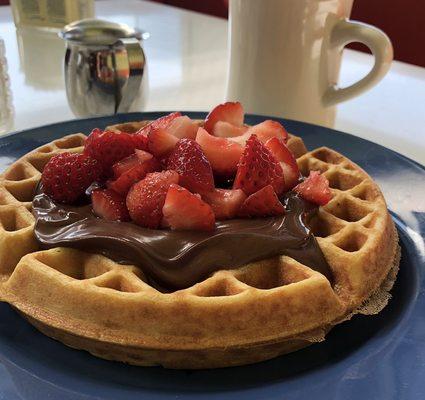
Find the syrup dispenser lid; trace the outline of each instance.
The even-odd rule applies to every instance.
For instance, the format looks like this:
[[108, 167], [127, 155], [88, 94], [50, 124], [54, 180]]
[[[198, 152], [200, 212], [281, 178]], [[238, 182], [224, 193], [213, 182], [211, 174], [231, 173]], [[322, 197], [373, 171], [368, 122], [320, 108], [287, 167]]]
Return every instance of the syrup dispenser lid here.
[[139, 40], [146, 39], [151, 35], [138, 29], [132, 28], [127, 25], [99, 19], [85, 19], [73, 22], [65, 26], [63, 30], [59, 34], [60, 37], [67, 41], [87, 45], [112, 45], [120, 39], [131, 38], [135, 38]]

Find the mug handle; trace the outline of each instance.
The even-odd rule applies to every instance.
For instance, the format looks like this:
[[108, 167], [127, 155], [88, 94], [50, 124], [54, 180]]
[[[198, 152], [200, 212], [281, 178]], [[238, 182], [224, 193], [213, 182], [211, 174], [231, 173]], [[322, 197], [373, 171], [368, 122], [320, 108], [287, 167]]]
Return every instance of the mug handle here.
[[328, 87], [323, 97], [323, 102], [325, 106], [332, 106], [336, 104], [350, 99], [359, 95], [377, 84], [385, 75], [389, 70], [393, 56], [393, 48], [390, 40], [384, 32], [373, 26], [361, 22], [345, 20], [340, 20], [334, 26], [331, 32], [330, 39], [330, 48], [336, 51], [350, 43], [355, 42], [359, 42], [365, 44], [371, 51], [374, 56], [374, 66], [368, 74], [356, 83], [344, 88], [338, 88], [336, 85]]
[[[115, 96], [116, 98], [115, 113], [128, 111], [130, 107], [137, 95], [141, 85], [145, 63], [146, 62], [144, 53], [139, 40], [134, 38], [125, 38], [117, 41], [113, 47], [125, 48], [124, 52], [118, 50], [114, 52], [114, 65], [116, 80], [117, 83]], [[123, 74], [119, 68], [123, 63], [126, 67]]]

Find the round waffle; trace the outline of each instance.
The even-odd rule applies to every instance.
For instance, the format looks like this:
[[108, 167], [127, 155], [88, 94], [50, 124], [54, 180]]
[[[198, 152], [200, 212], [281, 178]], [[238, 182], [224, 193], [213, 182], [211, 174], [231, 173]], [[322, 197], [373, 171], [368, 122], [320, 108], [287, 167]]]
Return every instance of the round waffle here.
[[[377, 293], [391, 271], [395, 271], [398, 265], [398, 243], [397, 234], [382, 194], [372, 179], [358, 166], [340, 154], [325, 147], [307, 152], [301, 139], [291, 135], [288, 144], [296, 156], [301, 172], [306, 175], [311, 170], [320, 170], [329, 180], [333, 198], [325, 207], [321, 207], [309, 222], [334, 276], [333, 287], [323, 275], [285, 255], [249, 264], [239, 269], [218, 271], [205, 280], [189, 288], [171, 293], [161, 293], [149, 285], [140, 269], [116, 263], [103, 256], [66, 248], [39, 251], [33, 232], [35, 220], [31, 212], [31, 202], [43, 168], [52, 156], [63, 151], [81, 152], [85, 141], [84, 134], [74, 134], [40, 147], [14, 163], [0, 177], [0, 299], [12, 305], [43, 333], [72, 347], [86, 350], [99, 357], [140, 365], [160, 365], [171, 368], [212, 368], [246, 364], [268, 359], [300, 348], [321, 340], [332, 326], [348, 318]], [[135, 122], [110, 128], [134, 132], [145, 122]], [[376, 312], [385, 305], [387, 297], [383, 301], [373, 303], [367, 312]]]

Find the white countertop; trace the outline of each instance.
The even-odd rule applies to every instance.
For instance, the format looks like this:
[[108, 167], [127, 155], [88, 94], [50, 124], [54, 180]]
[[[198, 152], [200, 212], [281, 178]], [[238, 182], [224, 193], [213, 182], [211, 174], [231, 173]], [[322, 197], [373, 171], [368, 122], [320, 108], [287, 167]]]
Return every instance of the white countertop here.
[[[128, 24], [150, 32], [151, 36], [144, 44], [149, 66], [149, 94], [142, 111], [181, 110], [205, 111], [224, 100], [227, 62], [227, 21], [220, 19], [151, 2], [132, 0], [108, 1], [96, 1], [96, 16]], [[380, 84], [365, 94], [339, 106], [335, 128], [384, 145], [425, 165], [425, 68], [394, 61], [389, 73]], [[18, 37], [12, 19], [10, 7], [0, 7], [0, 35], [5, 41], [15, 113], [14, 131], [75, 118], [67, 103], [63, 80], [62, 63], [65, 44], [54, 35], [29, 35]], [[372, 64], [372, 56], [351, 50], [345, 50], [340, 83], [344, 86], [358, 79], [366, 73]]]

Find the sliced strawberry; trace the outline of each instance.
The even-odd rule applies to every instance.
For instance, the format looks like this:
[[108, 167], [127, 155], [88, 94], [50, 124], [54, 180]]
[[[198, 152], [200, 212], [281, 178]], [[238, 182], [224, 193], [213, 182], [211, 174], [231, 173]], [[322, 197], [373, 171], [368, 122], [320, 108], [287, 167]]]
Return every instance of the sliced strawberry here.
[[213, 230], [215, 226], [215, 219], [213, 211], [210, 206], [201, 199], [199, 195], [193, 194], [186, 189], [176, 184], [171, 184], [168, 190], [163, 208], [164, 222], [166, 226], [170, 226], [173, 230], [202, 230], [204, 231]]
[[[135, 153], [116, 163], [111, 167], [114, 173], [114, 177], [117, 178], [124, 173], [128, 171], [137, 165], [146, 161], [153, 158], [153, 155], [147, 152], [142, 150], [136, 149]], [[151, 172], [153, 171], [148, 171]]]
[[133, 154], [129, 156], [116, 163], [112, 166], [113, 173], [115, 178], [117, 178], [121, 175], [135, 166], [140, 162], [136, 154]]
[[266, 143], [270, 138], [276, 137], [286, 142], [288, 137], [288, 133], [285, 129], [279, 122], [271, 120], [266, 120], [259, 124], [252, 126], [246, 131], [244, 135], [233, 137], [229, 139], [244, 146], [246, 142], [252, 134], [255, 134], [262, 143]]
[[144, 126], [136, 133], [147, 136], [152, 129], [156, 129], [160, 128], [163, 129], [167, 128], [170, 123], [176, 118], [181, 116], [181, 112], [174, 112], [159, 118]]
[[214, 190], [214, 180], [211, 166], [208, 160], [205, 156], [200, 146], [195, 140], [184, 138], [179, 140], [168, 160], [167, 169], [175, 170], [180, 176], [180, 185], [193, 192], [202, 193]]
[[179, 112], [173, 112], [169, 114], [159, 118], [153, 121], [151, 124], [153, 128], [164, 128], [168, 127], [171, 122], [172, 121], [177, 118], [181, 116], [181, 113]]
[[152, 154], [146, 151], [138, 149], [137, 150], [136, 148], [135, 153], [138, 159], [142, 162], [146, 161], [152, 158], [153, 156]]
[[300, 175], [299, 169], [295, 158], [293, 154], [283, 142], [283, 141], [275, 137], [270, 139], [265, 143], [265, 147], [268, 148], [278, 161], [279, 161], [283, 171], [284, 179], [285, 183], [283, 191], [285, 192], [291, 190], [298, 182]]
[[278, 122], [273, 120], [266, 120], [259, 124], [255, 125], [250, 128], [251, 134], [255, 134], [261, 142], [265, 143], [268, 140], [273, 137], [276, 137], [282, 140], [286, 141], [288, 137], [288, 134], [284, 127]]
[[202, 199], [211, 206], [217, 220], [221, 220], [234, 218], [238, 213], [240, 207], [247, 197], [244, 192], [240, 189], [232, 190], [220, 189], [216, 189], [213, 191], [202, 194]]
[[329, 187], [329, 182], [326, 177], [322, 175], [319, 171], [310, 171], [310, 175], [301, 183], [297, 185], [294, 189], [295, 192], [299, 193], [300, 196], [306, 200], [319, 205], [325, 205], [331, 200], [332, 196], [331, 191]]
[[149, 151], [155, 156], [160, 158], [166, 156], [171, 153], [179, 139], [176, 137], [170, 134], [163, 128], [153, 128], [150, 132], [148, 137], [149, 143]]
[[233, 176], [237, 169], [238, 162], [243, 152], [243, 147], [240, 145], [225, 138], [221, 138], [210, 135], [205, 129], [199, 128], [197, 133], [196, 140], [201, 147], [205, 155], [209, 161], [214, 172], [219, 175], [229, 177]]
[[237, 102], [226, 102], [215, 107], [207, 116], [204, 123], [204, 129], [208, 132], [212, 134], [215, 124], [219, 121], [229, 122], [231, 124], [235, 126], [243, 126], [244, 116], [244, 111], [241, 103]]
[[236, 126], [231, 124], [231, 123], [223, 121], [217, 121], [213, 129], [213, 135], [219, 137], [235, 137], [243, 135], [249, 128], [246, 126]]
[[55, 201], [67, 204], [71, 204], [84, 195], [87, 188], [93, 183], [99, 180], [103, 171], [101, 164], [96, 160], [85, 154], [81, 154], [65, 152], [54, 156], [49, 161], [44, 168], [41, 179], [42, 187], [43, 191]]
[[284, 214], [285, 210], [283, 205], [279, 200], [272, 186], [273, 185], [267, 185], [260, 190], [250, 195], [244, 202], [241, 206], [239, 212], [239, 216], [244, 217], [259, 217], [276, 216]]
[[130, 168], [123, 172], [117, 179], [113, 181], [108, 183], [109, 188], [124, 196], [128, 193], [132, 185], [141, 180], [149, 173], [161, 170], [161, 165], [157, 159], [152, 156], [148, 159], [144, 161], [140, 161], [137, 157], [138, 162]]
[[135, 133], [131, 135], [132, 137], [135, 149], [146, 150], [148, 150], [148, 139], [147, 135], [143, 134], [140, 134], [136, 132], [137, 133]]
[[188, 116], [179, 116], [172, 120], [166, 128], [167, 132], [179, 138], [186, 138], [195, 139], [198, 127], [198, 124], [190, 119]]
[[71, 204], [85, 194], [86, 189], [94, 182], [99, 180], [103, 172], [102, 165], [96, 160], [85, 154], [70, 153], [66, 152], [57, 155], [51, 158], [44, 168], [41, 176], [42, 190], [54, 200], [60, 203]]
[[103, 190], [97, 190], [93, 191], [91, 195], [93, 211], [95, 212], [95, 214], [107, 220], [112, 221], [129, 221], [130, 217], [125, 203], [125, 198], [121, 196], [112, 190], [108, 189]]
[[259, 141], [255, 135], [252, 135], [247, 142], [242, 156], [239, 162], [237, 171], [233, 186], [234, 189], [242, 189], [248, 195], [256, 192], [268, 185], [271, 184], [278, 195], [283, 192], [284, 182], [283, 171], [279, 163], [270, 151]]
[[133, 134], [135, 135], [148, 138], [150, 132], [152, 128], [152, 122], [143, 126], [136, 132]]
[[169, 187], [172, 183], [178, 183], [179, 179], [178, 173], [172, 170], [168, 171], [150, 173], [142, 180], [131, 187], [126, 199], [126, 204], [130, 214], [131, 219], [142, 226], [154, 229], [159, 228], [162, 218], [162, 210], [167, 192]]
[[135, 145], [133, 135], [123, 132], [102, 131], [102, 130], [96, 128], [91, 133], [86, 140], [85, 145], [84, 153], [97, 160], [102, 165], [104, 176], [109, 177], [112, 173], [112, 165], [126, 157], [134, 153]]

